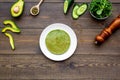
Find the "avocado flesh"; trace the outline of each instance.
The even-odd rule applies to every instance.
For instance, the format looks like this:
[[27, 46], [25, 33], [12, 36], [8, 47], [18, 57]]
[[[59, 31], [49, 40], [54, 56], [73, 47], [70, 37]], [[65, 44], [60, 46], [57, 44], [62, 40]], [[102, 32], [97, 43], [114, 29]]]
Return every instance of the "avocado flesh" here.
[[20, 33], [22, 31], [19, 29], [15, 29], [9, 26], [6, 26], [6, 27], [2, 29], [2, 33], [5, 33], [7, 31], [11, 31], [15, 33]]
[[16, 24], [16, 23], [11, 20], [6, 20], [2, 23], [5, 25], [9, 25], [13, 28], [15, 29], [19, 29], [19, 28]]
[[5, 33], [5, 37], [6, 35], [9, 39], [9, 40], [12, 50], [16, 50], [15, 49], [14, 39], [12, 35], [8, 33]]
[[6, 20], [2, 23], [5, 25], [5, 29], [4, 27], [2, 30], [3, 33], [7, 31], [11, 31], [16, 33], [20, 33], [21, 32], [20, 28], [16, 25], [16, 23], [11, 20]]
[[[13, 4], [11, 8], [11, 15], [14, 17], [19, 17], [23, 12], [24, 5], [24, 1], [23, 0], [19, 0]], [[16, 10], [16, 11], [15, 12], [15, 10]]]

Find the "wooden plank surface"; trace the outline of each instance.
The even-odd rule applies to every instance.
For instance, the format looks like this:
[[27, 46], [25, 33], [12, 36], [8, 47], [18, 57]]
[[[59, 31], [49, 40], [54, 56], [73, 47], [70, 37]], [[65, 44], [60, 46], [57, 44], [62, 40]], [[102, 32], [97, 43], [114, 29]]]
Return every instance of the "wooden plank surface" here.
[[[44, 2], [56, 2], [54, 3], [59, 2], [63, 2], [65, 0], [44, 0]], [[75, 2], [90, 2], [92, 0], [75, 0]], [[0, 2], [15, 2], [15, 0], [0, 0]], [[25, 0], [25, 2], [39, 2], [39, 0]], [[119, 3], [120, 1], [118, 0], [109, 0], [114, 3]]]
[[91, 80], [95, 79], [96, 80], [115, 80], [120, 78], [119, 75], [120, 66], [119, 59], [120, 57], [118, 56], [107, 56], [89, 55], [75, 55], [69, 59], [65, 61], [61, 62], [53, 62], [40, 55], [9, 55], [5, 56], [3, 55], [0, 60], [0, 61], [2, 64], [0, 65], [1, 69], [0, 73], [1, 75], [1, 79], [11, 79], [9, 78], [16, 79], [57, 79], [55, 80], [62, 79], [74, 80], [73, 79]]
[[[71, 16], [71, 9], [66, 17], [63, 13], [63, 0], [45, 0], [44, 4], [41, 6], [41, 10], [40, 14], [36, 17], [32, 17], [29, 12], [29, 9], [39, 1], [37, 0], [25, 0], [25, 9], [23, 15], [18, 19], [12, 18], [9, 12], [11, 6], [15, 0], [0, 0], [0, 29], [4, 27], [5, 26], [1, 23], [6, 19], [10, 19], [14, 21], [18, 24], [22, 31], [20, 34], [16, 34], [12, 33], [15, 39], [16, 50], [12, 51], [9, 44], [8, 38], [3, 35], [5, 34], [0, 33], [0, 79], [3, 80], [10, 80], [10, 79], [14, 80], [29, 79], [27, 80], [40, 79], [53, 79], [57, 80], [60, 79], [71, 80], [75, 79], [82, 80], [120, 80], [120, 42], [119, 44], [120, 38], [120, 30], [117, 30], [103, 45], [99, 46], [95, 46], [93, 42], [96, 35], [106, 26], [118, 15], [120, 14], [120, 1], [118, 0], [111, 0], [112, 3], [113, 1], [113, 13], [111, 17], [104, 21], [98, 21], [92, 18], [89, 13], [88, 11], [82, 16], [77, 20], [73, 20]], [[49, 25], [56, 22], [59, 23], [63, 23], [69, 25], [75, 32], [77, 36], [78, 41], [78, 45], [76, 50], [73, 56], [67, 60], [66, 60], [62, 62], [54, 62], [46, 58], [42, 53], [39, 47], [39, 39], [40, 35], [44, 28], [45, 28]], [[90, 2], [90, 0], [75, 0], [75, 2]]]

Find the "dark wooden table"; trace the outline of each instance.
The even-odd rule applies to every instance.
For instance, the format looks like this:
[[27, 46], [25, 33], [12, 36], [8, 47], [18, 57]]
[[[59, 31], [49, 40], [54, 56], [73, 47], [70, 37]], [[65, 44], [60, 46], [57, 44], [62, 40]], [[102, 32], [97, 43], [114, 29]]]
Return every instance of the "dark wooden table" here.
[[[111, 17], [104, 21], [98, 21], [92, 18], [89, 13], [88, 11], [77, 20], [73, 20], [71, 16], [71, 9], [70, 11], [66, 17], [63, 13], [63, 0], [47, 0], [42, 4], [40, 14], [36, 17], [31, 16], [28, 10], [40, 0], [25, 0], [25, 7], [23, 15], [19, 18], [12, 18], [9, 11], [11, 6], [15, 1], [13, 0], [0, 0], [0, 28], [4, 27], [3, 22], [4, 20], [9, 19], [10, 19], [14, 21], [18, 24], [22, 31], [20, 34], [16, 34], [12, 33], [14, 37], [15, 40], [16, 50], [12, 52], [9, 42], [8, 38], [1, 33], [0, 34], [0, 79], [3, 80], [8, 79], [8, 80], [12, 79], [13, 80], [26, 79], [30, 80], [35, 79], [56, 79], [54, 80], [62, 79], [73, 80], [71, 79], [86, 80], [120, 80], [120, 30], [117, 30], [103, 45], [99, 46], [95, 46], [93, 43], [95, 36], [100, 33], [100, 31], [112, 21], [116, 16], [120, 14], [120, 0], [111, 0], [113, 4], [113, 12]], [[39, 47], [39, 36], [45, 27], [53, 23], [63, 23], [69, 25], [76, 33], [78, 40], [78, 45], [76, 50], [73, 56], [67, 60], [66, 60], [62, 62], [55, 62], [48, 59], [44, 56]], [[83, 2], [90, 2], [90, 0], [76, 0], [74, 1], [79, 3]]]

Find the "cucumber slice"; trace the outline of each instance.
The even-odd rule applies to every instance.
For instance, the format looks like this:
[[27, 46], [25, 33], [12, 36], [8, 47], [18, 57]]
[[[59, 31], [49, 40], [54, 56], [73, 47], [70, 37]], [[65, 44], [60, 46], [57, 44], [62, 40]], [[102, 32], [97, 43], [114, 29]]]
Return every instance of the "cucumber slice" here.
[[69, 1], [65, 0], [64, 5], [64, 12], [66, 15], [68, 8], [68, 2]]
[[77, 4], [75, 4], [73, 8], [72, 15], [73, 19], [78, 19], [79, 17], [79, 15], [77, 13], [78, 8], [79, 10], [79, 5]]
[[77, 11], [77, 15], [81, 16], [81, 15], [85, 13], [88, 7], [89, 6], [85, 3], [84, 3], [80, 5]]
[[72, 5], [74, 2], [74, 0], [65, 0], [64, 3], [64, 14], [68, 14], [67, 13], [69, 9]]

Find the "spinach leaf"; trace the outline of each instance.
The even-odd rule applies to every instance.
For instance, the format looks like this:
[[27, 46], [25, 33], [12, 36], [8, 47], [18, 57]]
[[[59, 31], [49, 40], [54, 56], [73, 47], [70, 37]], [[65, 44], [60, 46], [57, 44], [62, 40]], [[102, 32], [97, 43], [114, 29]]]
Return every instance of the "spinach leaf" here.
[[90, 4], [90, 10], [92, 14], [98, 18], [103, 18], [109, 16], [111, 14], [112, 6], [112, 5], [109, 0], [92, 0], [92, 2]]

